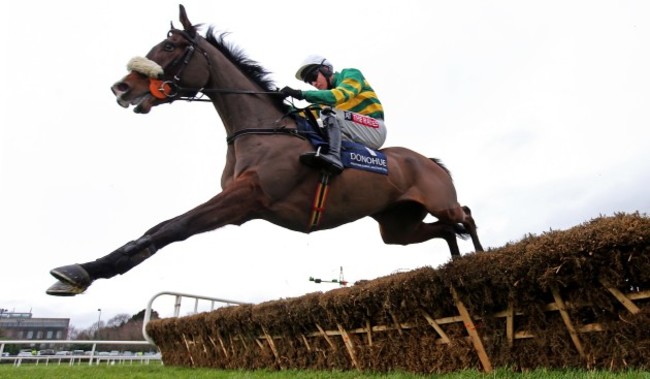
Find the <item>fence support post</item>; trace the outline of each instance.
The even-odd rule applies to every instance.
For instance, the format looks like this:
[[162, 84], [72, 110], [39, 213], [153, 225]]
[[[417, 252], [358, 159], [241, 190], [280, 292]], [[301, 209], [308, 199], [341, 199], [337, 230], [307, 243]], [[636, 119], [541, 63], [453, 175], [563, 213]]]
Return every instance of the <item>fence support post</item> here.
[[585, 354], [575, 327], [574, 327], [567, 311], [566, 305], [560, 295], [558, 287], [554, 285], [551, 288], [552, 293], [564, 323], [568, 330], [571, 338], [578, 352], [583, 359], [585, 358]]
[[493, 370], [491, 363], [482, 343], [481, 339], [477, 331], [474, 323], [467, 309], [460, 300], [456, 291], [453, 286], [450, 288], [454, 301], [464, 323], [466, 329], [470, 337], [474, 347], [478, 354], [481, 363], [485, 372], [492, 372]]
[[353, 342], [352, 341], [349, 335], [346, 330], [345, 330], [341, 324], [337, 324], [337, 326], [341, 334], [341, 336], [348, 352], [350, 356], [351, 360], [353, 364], [357, 369], [360, 373], [362, 371], [361, 367], [358, 362], [355, 355]]
[[601, 278], [599, 280], [602, 285], [624, 306], [630, 313], [635, 314], [639, 314], [640, 310], [632, 301], [619, 290], [611, 285], [607, 280]]

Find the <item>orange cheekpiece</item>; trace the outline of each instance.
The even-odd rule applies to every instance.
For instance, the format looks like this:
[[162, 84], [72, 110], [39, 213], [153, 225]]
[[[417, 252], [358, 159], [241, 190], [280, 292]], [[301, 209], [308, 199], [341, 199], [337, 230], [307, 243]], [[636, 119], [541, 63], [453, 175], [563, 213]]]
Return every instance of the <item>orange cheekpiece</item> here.
[[161, 80], [155, 79], [150, 79], [149, 90], [153, 96], [159, 99], [166, 99], [171, 93], [171, 88], [168, 83]]

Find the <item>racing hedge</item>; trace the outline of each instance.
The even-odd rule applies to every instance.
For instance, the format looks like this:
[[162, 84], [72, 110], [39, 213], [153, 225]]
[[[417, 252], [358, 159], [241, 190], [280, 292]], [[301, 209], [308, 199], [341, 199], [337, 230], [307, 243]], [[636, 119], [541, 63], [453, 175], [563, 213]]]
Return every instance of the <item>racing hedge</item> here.
[[520, 240], [486, 252], [467, 254], [436, 269], [427, 267], [358, 283], [352, 286], [257, 304], [226, 307], [190, 316], [151, 321], [146, 330], [160, 348], [165, 365], [235, 369], [330, 369], [381, 372], [397, 370], [421, 373], [447, 372], [471, 368], [490, 371], [497, 366], [519, 370], [541, 368], [649, 369], [650, 362], [650, 220], [646, 215], [621, 213], [610, 217], [600, 217], [564, 231], [550, 231], [538, 236], [528, 235]]

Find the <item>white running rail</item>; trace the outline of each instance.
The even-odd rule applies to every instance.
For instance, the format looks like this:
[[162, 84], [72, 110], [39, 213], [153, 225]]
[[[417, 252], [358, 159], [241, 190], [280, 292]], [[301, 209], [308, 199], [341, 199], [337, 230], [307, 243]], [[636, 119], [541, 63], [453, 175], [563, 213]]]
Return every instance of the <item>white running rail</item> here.
[[[0, 340], [0, 363], [5, 362], [13, 362], [13, 366], [20, 367], [23, 361], [38, 364], [42, 362], [46, 365], [65, 362], [72, 366], [87, 360], [89, 365], [100, 364], [102, 360], [107, 363], [112, 362], [118, 362], [122, 363], [127, 362], [133, 363], [134, 361], [149, 364], [150, 361], [161, 361], [160, 353], [153, 355], [134, 355], [130, 356], [118, 355], [98, 355], [97, 346], [106, 345], [142, 345], [155, 347], [156, 345], [144, 340], [140, 341], [95, 340]], [[3, 353], [6, 345], [13, 345], [11, 344], [32, 346], [40, 344], [44, 344], [51, 345], [92, 344], [92, 350], [83, 355], [51, 355], [13, 356], [4, 356]]]
[[217, 303], [229, 305], [236, 305], [251, 304], [245, 302], [205, 296], [167, 291], [163, 291], [153, 296], [149, 301], [146, 308], [142, 330], [143, 335], [146, 341], [155, 346], [154, 342], [146, 331], [146, 327], [151, 318], [152, 306], [153, 302], [158, 298], [162, 296], [171, 296], [175, 297], [174, 304], [174, 313], [173, 317], [179, 317], [180, 313], [182, 299], [185, 298], [194, 299], [194, 313], [198, 312], [199, 301], [201, 300], [210, 302], [210, 311], [214, 310]]

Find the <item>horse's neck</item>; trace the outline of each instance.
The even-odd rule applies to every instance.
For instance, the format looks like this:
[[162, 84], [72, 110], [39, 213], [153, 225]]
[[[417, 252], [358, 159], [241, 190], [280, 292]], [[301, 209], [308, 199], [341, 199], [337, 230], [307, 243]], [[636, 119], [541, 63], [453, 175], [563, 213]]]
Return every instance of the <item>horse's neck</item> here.
[[[217, 92], [208, 94], [221, 118], [229, 136], [242, 129], [261, 128], [275, 128], [274, 121], [280, 119], [282, 115], [275, 105], [270, 95], [262, 94], [222, 93]], [[210, 82], [206, 88], [238, 91], [242, 90], [259, 92], [264, 91], [257, 83], [249, 78], [232, 62], [219, 52], [215, 51], [210, 58], [211, 62], [210, 71], [211, 69]]]

